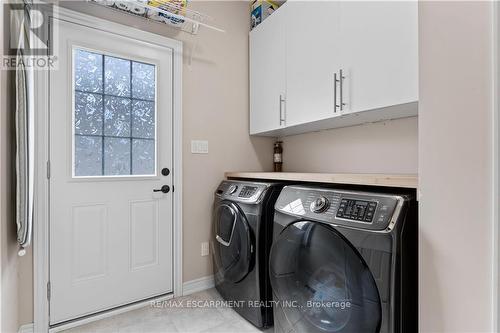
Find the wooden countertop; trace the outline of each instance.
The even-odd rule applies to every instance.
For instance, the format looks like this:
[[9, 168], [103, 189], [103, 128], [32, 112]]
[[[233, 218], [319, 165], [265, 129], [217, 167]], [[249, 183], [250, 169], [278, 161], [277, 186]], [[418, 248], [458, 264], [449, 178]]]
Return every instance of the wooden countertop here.
[[414, 174], [358, 174], [340, 173], [336, 174], [324, 173], [307, 173], [285, 172], [276, 173], [274, 172], [226, 172], [224, 177], [229, 178], [272, 180], [287, 181], [310, 182], [324, 183], [341, 184], [360, 185], [407, 188], [418, 188], [418, 175]]

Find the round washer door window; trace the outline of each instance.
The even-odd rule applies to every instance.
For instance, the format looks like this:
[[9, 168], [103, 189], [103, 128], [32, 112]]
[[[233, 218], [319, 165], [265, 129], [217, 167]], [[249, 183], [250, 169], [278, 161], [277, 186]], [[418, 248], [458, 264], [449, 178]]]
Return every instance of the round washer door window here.
[[252, 242], [251, 231], [244, 215], [235, 204], [228, 202], [223, 202], [215, 209], [214, 228], [215, 241], [214, 246], [215, 273], [226, 281], [236, 283], [243, 279], [250, 271], [252, 259]]
[[325, 224], [307, 221], [298, 221], [286, 227], [272, 246], [270, 261], [270, 275], [274, 298], [290, 325], [298, 332], [340, 332], [345, 333], [378, 332], [381, 324], [381, 307], [379, 293], [374, 279], [368, 267], [356, 249], [334, 228]]

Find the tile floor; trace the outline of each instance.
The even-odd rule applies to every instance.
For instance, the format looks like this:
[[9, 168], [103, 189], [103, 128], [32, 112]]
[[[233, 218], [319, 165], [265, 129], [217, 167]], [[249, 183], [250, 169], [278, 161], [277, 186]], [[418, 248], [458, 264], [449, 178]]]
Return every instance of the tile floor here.
[[[222, 300], [220, 296], [215, 289], [211, 289], [197, 293], [191, 295], [168, 301], [169, 306], [149, 306], [95, 322], [71, 329], [63, 331], [63, 333], [113, 333], [117, 332], [144, 333], [166, 333], [170, 332], [189, 333], [207, 332], [214, 333], [232, 332], [236, 333], [243, 332], [262, 332], [249, 323], [230, 308], [222, 307], [189, 308], [175, 305], [186, 304], [190, 301], [213, 301]], [[273, 332], [273, 328], [263, 331], [269, 333]]]

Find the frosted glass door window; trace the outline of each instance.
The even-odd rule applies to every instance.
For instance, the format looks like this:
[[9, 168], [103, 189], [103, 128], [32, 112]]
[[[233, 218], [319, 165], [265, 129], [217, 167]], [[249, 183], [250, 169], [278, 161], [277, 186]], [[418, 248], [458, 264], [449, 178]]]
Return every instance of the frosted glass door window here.
[[74, 53], [74, 162], [74, 176], [79, 177], [91, 176], [156, 175], [156, 170], [156, 88], [156, 69], [154, 65], [96, 53], [75, 48]]

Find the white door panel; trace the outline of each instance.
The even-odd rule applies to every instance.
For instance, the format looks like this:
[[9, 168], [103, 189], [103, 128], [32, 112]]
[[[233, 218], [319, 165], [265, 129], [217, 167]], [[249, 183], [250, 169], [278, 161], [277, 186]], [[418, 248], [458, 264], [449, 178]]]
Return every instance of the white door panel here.
[[286, 112], [286, 125], [291, 126], [336, 116], [334, 99], [335, 81], [335, 75], [341, 67], [340, 60], [341, 41], [339, 31], [340, 3], [336, 1], [287, 1], [286, 32], [286, 87], [287, 91]]
[[85, 205], [76, 205], [71, 207], [72, 213], [72, 219], [70, 222], [71, 234], [69, 250], [71, 254], [72, 264], [72, 275], [71, 279], [73, 283], [83, 282], [92, 279], [105, 277], [107, 270], [107, 260], [108, 256], [107, 245], [106, 246], [108, 237], [107, 232], [108, 226], [107, 209], [107, 205], [103, 204], [87, 204]]
[[159, 246], [158, 234], [159, 222], [158, 200], [149, 200], [143, 201], [130, 202], [130, 246], [130, 270], [139, 270], [158, 264]]
[[418, 97], [418, 3], [411, 1], [390, 1], [386, 2], [354, 1], [340, 1], [340, 8], [341, 58], [341, 67], [345, 72], [344, 89], [345, 112], [357, 112], [417, 101]]
[[172, 49], [140, 42], [118, 35], [62, 21], [57, 21], [59, 32], [55, 47], [60, 50], [59, 69], [50, 73], [50, 158], [51, 162], [50, 197], [50, 280], [51, 284], [50, 323], [54, 324], [162, 294], [172, 292], [172, 193], [152, 192], [172, 183], [171, 176], [161, 176], [160, 169], [172, 167]]
[[283, 120], [285, 109], [286, 85], [285, 60], [286, 56], [285, 43], [285, 24], [287, 5], [285, 4], [268, 19], [252, 30], [249, 37], [250, 51], [250, 134], [254, 134], [277, 129], [285, 125]]

